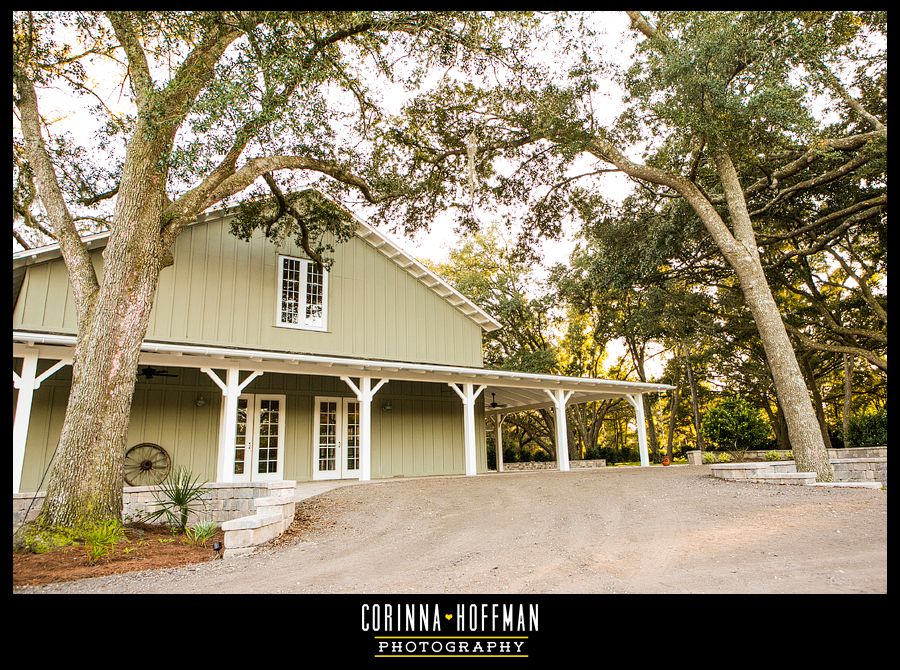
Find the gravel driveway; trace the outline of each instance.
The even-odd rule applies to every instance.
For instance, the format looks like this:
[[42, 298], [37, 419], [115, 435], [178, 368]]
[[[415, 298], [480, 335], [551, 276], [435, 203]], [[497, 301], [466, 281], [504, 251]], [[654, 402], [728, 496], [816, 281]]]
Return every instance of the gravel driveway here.
[[831, 593], [887, 592], [887, 493], [879, 490], [848, 490], [727, 482], [711, 478], [707, 466], [685, 466], [512, 473], [465, 478], [431, 478], [379, 482], [336, 489], [297, 505], [304, 515], [318, 521], [295, 541], [261, 551], [254, 556], [162, 571], [109, 576], [41, 588], [21, 588], [17, 592], [192, 593], [372, 592], [621, 593]]

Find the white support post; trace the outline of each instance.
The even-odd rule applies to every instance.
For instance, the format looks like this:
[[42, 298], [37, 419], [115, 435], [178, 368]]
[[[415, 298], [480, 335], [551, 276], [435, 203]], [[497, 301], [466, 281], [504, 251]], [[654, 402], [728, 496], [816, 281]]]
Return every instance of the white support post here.
[[360, 421], [359, 434], [360, 456], [360, 466], [359, 481], [371, 481], [371, 410], [372, 390], [370, 377], [360, 377], [359, 381]]
[[201, 368], [201, 371], [208, 375], [213, 382], [221, 389], [224, 401], [220, 428], [217, 461], [217, 482], [229, 483], [234, 481], [234, 460], [236, 440], [237, 409], [239, 396], [252, 381], [264, 373], [260, 371], [252, 371], [244, 381], [240, 383], [240, 368], [226, 368], [226, 380], [224, 384], [217, 374], [210, 368]]
[[359, 426], [360, 470], [359, 481], [371, 481], [371, 403], [374, 396], [383, 385], [389, 381], [387, 378], [381, 379], [373, 388], [371, 384], [371, 377], [359, 377], [359, 387], [348, 377], [342, 375], [341, 379], [350, 387], [360, 404]]
[[465, 383], [462, 390], [454, 383], [447, 383], [461, 398], [463, 405], [464, 431], [464, 452], [465, 472], [466, 476], [476, 476], [477, 470], [475, 424], [474, 409], [476, 399], [487, 386], [482, 385], [475, 391], [473, 383]]
[[505, 417], [505, 415], [499, 414], [494, 415], [495, 425], [495, 434], [496, 456], [497, 472], [504, 472], [502, 424]]
[[638, 439], [641, 467], [649, 467], [649, 459], [646, 430], [646, 421], [642, 394], [635, 394], [627, 398], [634, 408], [636, 413], [636, 424]]
[[544, 390], [554, 403], [555, 411], [556, 438], [555, 443], [556, 448], [558, 469], [561, 471], [570, 471], [568, 448], [568, 439], [566, 419], [566, 404], [573, 394], [573, 391], [565, 391], [561, 389], [556, 389], [552, 390], [546, 389]]
[[236, 430], [238, 398], [242, 389], [239, 379], [239, 368], [226, 368], [226, 380], [224, 384], [216, 373], [208, 368], [201, 368], [222, 391], [224, 401], [219, 434], [216, 482], [231, 483], [234, 479], [234, 457], [236, 437]]
[[37, 352], [24, 354], [21, 375], [14, 374], [14, 386], [18, 391], [13, 431], [13, 493], [18, 493], [20, 487], [30, 415], [35, 384], [37, 364], [38, 360]]

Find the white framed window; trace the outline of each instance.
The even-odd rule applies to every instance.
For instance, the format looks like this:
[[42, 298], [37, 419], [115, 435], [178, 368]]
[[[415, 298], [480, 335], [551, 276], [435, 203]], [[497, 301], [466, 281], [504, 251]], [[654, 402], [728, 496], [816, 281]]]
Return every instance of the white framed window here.
[[287, 256], [279, 255], [277, 264], [278, 276], [276, 315], [276, 326], [314, 330], [327, 330], [327, 320], [328, 272], [310, 260]]

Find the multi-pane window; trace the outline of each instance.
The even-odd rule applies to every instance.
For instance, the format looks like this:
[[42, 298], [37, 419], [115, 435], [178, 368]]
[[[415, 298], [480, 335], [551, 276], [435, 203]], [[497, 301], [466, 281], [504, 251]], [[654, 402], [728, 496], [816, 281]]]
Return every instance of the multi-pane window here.
[[327, 282], [328, 278], [326, 270], [310, 260], [283, 256], [279, 256], [278, 307], [278, 325], [298, 328], [326, 330]]
[[263, 474], [277, 472], [279, 433], [279, 423], [280, 401], [263, 399], [260, 403], [259, 424], [259, 434], [258, 473]]
[[359, 470], [359, 402], [347, 402], [347, 443], [346, 466], [347, 470]]
[[243, 474], [245, 467], [245, 459], [247, 443], [247, 423], [248, 403], [246, 398], [238, 398], [236, 430], [235, 456], [234, 465], [234, 474]]
[[337, 402], [321, 402], [319, 418], [319, 443], [318, 448], [319, 472], [333, 471], [337, 469], [337, 443], [338, 439], [337, 432]]

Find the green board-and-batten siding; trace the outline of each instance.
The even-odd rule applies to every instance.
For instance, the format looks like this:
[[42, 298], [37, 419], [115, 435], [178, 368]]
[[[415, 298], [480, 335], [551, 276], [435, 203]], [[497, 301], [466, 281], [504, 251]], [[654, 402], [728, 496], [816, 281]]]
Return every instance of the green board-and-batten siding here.
[[[322, 332], [276, 327], [277, 255], [306, 256], [290, 239], [278, 247], [258, 233], [247, 243], [229, 234], [227, 220], [215, 219], [187, 227], [174, 246], [174, 264], [162, 271], [146, 338], [155, 341], [465, 366], [482, 366], [481, 327], [359, 237], [335, 246], [328, 293], [328, 331]], [[13, 327], [17, 330], [76, 334], [76, 316], [64, 264], [60, 258], [29, 266], [14, 308]], [[102, 272], [101, 252], [91, 254], [96, 267]]]
[[[462, 405], [455, 393], [444, 384], [394, 381], [383, 386], [373, 401], [372, 454], [372, 477], [376, 479], [393, 477], [464, 473]], [[136, 383], [127, 442], [129, 447], [142, 442], [153, 442], [166, 448], [176, 465], [182, 465], [206, 481], [215, 481], [221, 394], [205, 374], [193, 368], [170, 368], [179, 377], [162, 377]], [[266, 373], [252, 382], [244, 392], [282, 394], [286, 395], [284, 479], [304, 481], [312, 478], [314, 396], [351, 396], [342, 380], [330, 377]], [[70, 368], [65, 367], [47, 380], [35, 391], [23, 471], [21, 491], [32, 491], [36, 489], [53, 452], [61, 430], [71, 380]], [[476, 411], [477, 466], [479, 472], [487, 471], [483, 411], [480, 405]], [[50, 366], [53, 361], [41, 361], [39, 372]], [[199, 408], [195, 402], [201, 394], [206, 402]], [[384, 402], [390, 400], [392, 411], [383, 411]]]

